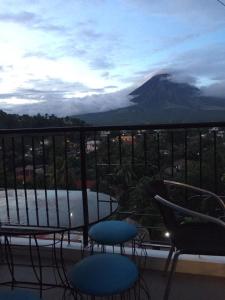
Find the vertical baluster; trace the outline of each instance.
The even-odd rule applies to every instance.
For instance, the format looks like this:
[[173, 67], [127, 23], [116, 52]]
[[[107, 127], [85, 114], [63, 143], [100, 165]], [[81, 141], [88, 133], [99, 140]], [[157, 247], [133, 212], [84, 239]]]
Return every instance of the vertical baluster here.
[[187, 131], [185, 128], [185, 135], [184, 140], [185, 138], [184, 143], [184, 149], [185, 165], [185, 183], [187, 183], [188, 165], [187, 167], [187, 142], [188, 134], [187, 136]]
[[15, 193], [16, 207], [17, 221], [19, 225], [20, 223], [20, 219], [19, 206], [18, 199], [17, 184], [16, 171], [15, 154], [15, 139], [13, 136], [11, 140], [12, 144], [12, 163], [13, 173], [14, 189]]
[[217, 132], [215, 129], [213, 132], [213, 136], [214, 152], [213, 150], [214, 154], [214, 190], [216, 194], [217, 192], [218, 187], [217, 174]]
[[107, 159], [108, 163], [107, 161], [108, 167], [108, 172], [112, 171], [111, 170], [111, 160], [110, 145], [110, 137], [108, 133], [107, 138]]
[[200, 130], [199, 135], [199, 175], [200, 179], [199, 177], [200, 182], [199, 183], [201, 189], [202, 185], [202, 133]]
[[81, 172], [81, 177], [82, 189], [83, 207], [84, 225], [83, 234], [84, 246], [87, 246], [88, 242], [88, 227], [89, 223], [88, 204], [87, 190], [86, 181], [87, 179], [86, 174], [86, 156], [85, 137], [85, 132], [81, 131], [80, 132], [80, 152]]
[[94, 133], [94, 155], [95, 161], [94, 159], [95, 163], [95, 173], [96, 189], [97, 205], [97, 209], [98, 219], [99, 221], [100, 216], [99, 199], [99, 182], [98, 165], [98, 156], [96, 140], [96, 130]]
[[145, 172], [146, 174], [148, 164], [147, 163], [147, 135], [145, 131], [143, 135], [143, 140], [144, 154], [144, 162]]
[[47, 225], [48, 227], [50, 223], [49, 222], [49, 215], [48, 198], [47, 188], [46, 177], [47, 177], [46, 174], [46, 153], [45, 144], [45, 140], [44, 136], [41, 137], [42, 153], [42, 159], [43, 169], [44, 185], [45, 200], [46, 212]]
[[36, 216], [37, 226], [39, 226], [39, 214], [38, 203], [37, 194], [36, 177], [36, 163], [35, 146], [34, 138], [33, 135], [31, 139], [32, 145], [32, 159], [33, 175], [33, 184], [35, 200]]
[[132, 130], [131, 139], [132, 137], [131, 144], [131, 160], [132, 170], [134, 167], [134, 161], [135, 163], [134, 156], [135, 156], [134, 149], [134, 133]]
[[69, 228], [71, 228], [71, 219], [72, 215], [71, 217], [70, 203], [69, 192], [68, 175], [68, 144], [67, 137], [64, 133], [64, 153], [65, 169], [65, 181], [67, 196], [67, 208], [69, 224]]
[[160, 135], [158, 131], [157, 132], [157, 147], [158, 161], [158, 170], [160, 173], [161, 169], [161, 162], [160, 147]]
[[56, 166], [56, 152], [55, 137], [56, 136], [52, 135], [52, 139], [53, 153], [53, 168], [54, 184], [55, 195], [56, 211], [57, 223], [57, 227], [61, 226], [60, 225], [59, 213], [58, 196], [57, 183]]
[[6, 154], [5, 143], [5, 139], [6, 138], [2, 137], [2, 154], [3, 168], [3, 172], [4, 186], [6, 202], [7, 214], [7, 218], [9, 222], [10, 220], [9, 206], [8, 191], [8, 184], [6, 168]]
[[174, 133], [172, 130], [171, 135], [171, 176], [174, 177]]
[[[112, 173], [111, 166], [111, 158], [110, 143], [110, 134], [108, 134], [107, 137], [107, 159], [108, 163], [107, 161], [108, 167], [108, 175], [109, 173], [111, 177], [111, 171]], [[110, 211], [112, 214], [112, 200], [110, 188], [109, 186], [110, 198]], [[99, 208], [98, 206], [98, 210], [99, 212]]]
[[30, 224], [29, 220], [29, 216], [28, 201], [27, 194], [26, 177], [26, 170], [25, 153], [24, 136], [21, 137], [22, 151], [22, 160], [23, 176], [23, 186], [25, 198], [25, 202], [26, 212], [27, 223], [28, 225]]
[[121, 133], [119, 135], [119, 163], [121, 167], [122, 164], [122, 146]]

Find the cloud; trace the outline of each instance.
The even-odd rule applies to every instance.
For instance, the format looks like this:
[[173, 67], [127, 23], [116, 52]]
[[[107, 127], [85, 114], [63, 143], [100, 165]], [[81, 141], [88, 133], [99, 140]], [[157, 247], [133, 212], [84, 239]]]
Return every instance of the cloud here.
[[103, 87], [106, 89], [114, 89], [119, 87], [115, 85], [109, 85], [107, 86]]
[[45, 91], [50, 93], [56, 91], [54, 92], [58, 92], [77, 91], [75, 90], [82, 91], [87, 91], [88, 89], [88, 87], [82, 83], [78, 82], [68, 82], [63, 80], [59, 78], [49, 78], [45, 79], [34, 79], [29, 81], [28, 84], [31, 86], [37, 87], [42, 87], [42, 91]]
[[225, 99], [225, 79], [219, 82], [214, 83], [208, 86], [203, 87], [202, 90], [204, 95], [211, 96], [215, 96], [220, 97], [224, 99]]
[[12, 22], [27, 25], [36, 24], [40, 22], [39, 16], [38, 18], [37, 15], [33, 13], [24, 11], [25, 12], [15, 13], [8, 13], [0, 14], [0, 21], [8, 22]]
[[25, 53], [23, 57], [26, 58], [32, 57], [41, 58], [53, 60], [57, 59], [59, 56], [60, 55], [56, 53], [52, 54], [54, 53], [47, 53], [43, 51], [29, 51]]
[[11, 22], [22, 25], [26, 26], [29, 28], [38, 29], [44, 31], [56, 32], [60, 33], [64, 33], [68, 30], [63, 26], [61, 26], [54, 24], [50, 23], [49, 21], [44, 19], [39, 15], [32, 12], [24, 11], [17, 13], [4, 13], [0, 14], [0, 21], [3, 22]]
[[[127, 5], [135, 7], [144, 10], [146, 14], [151, 13], [149, 14], [154, 14], [172, 16], [185, 17], [187, 19], [191, 18], [193, 20], [197, 15], [198, 19], [197, 18], [196, 22], [200, 22], [207, 19], [211, 22], [214, 23], [220, 20], [224, 19], [224, 10], [222, 6], [216, 1], [194, 0], [173, 0], [169, 1], [165, 0], [157, 1], [159, 0], [141, 0], [143, 1], [135, 0], [126, 0]], [[217, 19], [213, 19], [214, 16], [217, 16]]]
[[31, 101], [29, 102], [36, 101], [45, 101], [50, 102], [55, 100], [60, 101], [66, 99], [72, 95], [78, 93], [86, 93], [90, 91], [88, 87], [83, 84], [79, 82], [66, 82], [60, 79], [56, 78], [49, 78], [46, 80], [31, 80], [26, 83], [26, 87], [22, 87], [15, 90], [9, 93], [0, 93], [0, 99], [7, 101], [11, 99], [26, 99]]
[[101, 70], [108, 69], [112, 69], [114, 66], [113, 62], [109, 59], [111, 58], [102, 57], [98, 57], [94, 59], [89, 63], [91, 64], [89, 64], [91, 68], [96, 70], [100, 69]]
[[89, 40], [91, 39], [95, 40], [101, 38], [102, 38], [103, 35], [102, 34], [97, 32], [92, 29], [88, 29], [88, 28], [86, 29], [82, 29], [84, 30], [80, 31], [80, 34], [84, 37], [85, 37]]
[[219, 44], [212, 45], [212, 44], [204, 46], [204, 47], [187, 51], [182, 54], [177, 55], [172, 58], [169, 67], [176, 69], [181, 69], [185, 70], [187, 74], [190, 74], [197, 77], [204, 76], [212, 79], [215, 77], [225, 78], [225, 72], [224, 74], [225, 64], [225, 43], [217, 43]]
[[[90, 88], [79, 82], [66, 82], [57, 78], [49, 78], [45, 80], [31, 80], [26, 83], [26, 87], [20, 88], [14, 91], [7, 93], [0, 93], [0, 108], [7, 112], [23, 114], [25, 113], [33, 115], [37, 113], [45, 114], [46, 113], [62, 116], [79, 114], [100, 111], [104, 111], [132, 104], [128, 101], [132, 98], [129, 95], [130, 89], [126, 89], [115, 93], [105, 93], [109, 89], [117, 88], [116, 86], [110, 85], [100, 88]], [[79, 96], [76, 96], [76, 92], [80, 95], [84, 95], [83, 97]], [[84, 96], [88, 93], [93, 94], [90, 96]], [[18, 102], [16, 106], [16, 101]]]
[[60, 116], [74, 115], [92, 112], [97, 112], [106, 111], [111, 109], [115, 109], [119, 107], [124, 107], [132, 104], [129, 100], [133, 97], [129, 96], [131, 89], [127, 89], [117, 92], [109, 94], [101, 94], [83, 97], [82, 98], [76, 97], [68, 99], [61, 97], [62, 98], [52, 95], [44, 101], [27, 105], [12, 105], [0, 102], [0, 107], [3, 106], [2, 109], [9, 113], [27, 114], [34, 115], [38, 112], [42, 114], [48, 113], [49, 114], [54, 114]]
[[89, 51], [87, 47], [82, 43], [80, 39], [78, 39], [79, 42], [75, 41], [77, 40], [75, 39], [67, 38], [69, 39], [65, 39], [63, 43], [60, 46], [56, 47], [55, 56], [61, 56], [76, 57], [83, 58], [88, 57], [88, 53]]

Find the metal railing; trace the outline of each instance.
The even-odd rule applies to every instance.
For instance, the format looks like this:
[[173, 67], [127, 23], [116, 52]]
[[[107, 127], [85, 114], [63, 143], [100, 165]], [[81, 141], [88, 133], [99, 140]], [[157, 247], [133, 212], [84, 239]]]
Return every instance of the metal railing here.
[[[96, 192], [96, 198], [98, 203], [105, 200], [100, 199], [99, 194], [104, 193], [110, 195], [113, 204], [115, 197], [120, 203], [119, 217], [131, 216], [137, 222], [149, 229], [150, 235], [154, 240], [154, 232], [160, 232], [161, 224], [155, 211], [148, 207], [143, 189], [143, 183], [146, 178], [159, 178], [172, 179], [208, 189], [224, 196], [225, 186], [225, 122], [221, 123], [167, 124], [136, 126], [73, 127], [29, 129], [0, 130], [1, 141], [0, 148], [0, 204], [2, 208], [0, 215], [0, 222], [13, 219], [18, 224], [29, 226], [44, 226], [40, 221], [40, 207], [45, 210], [45, 227], [51, 226], [49, 207], [48, 190], [52, 190], [54, 194], [54, 207], [56, 219], [56, 226], [60, 226], [59, 208], [60, 202], [59, 191], [63, 189], [66, 193], [65, 209], [70, 223], [70, 190], [82, 190], [84, 225], [83, 229], [84, 241], [87, 242], [87, 235], [89, 224], [88, 201], [87, 190], [90, 189]], [[30, 223], [29, 204], [34, 201], [35, 224]], [[41, 189], [45, 199], [40, 203], [38, 194]], [[23, 193], [24, 201], [22, 208], [19, 193]], [[160, 239], [160, 233], [156, 235], [156, 239]], [[33, 194], [31, 201], [30, 190]]]

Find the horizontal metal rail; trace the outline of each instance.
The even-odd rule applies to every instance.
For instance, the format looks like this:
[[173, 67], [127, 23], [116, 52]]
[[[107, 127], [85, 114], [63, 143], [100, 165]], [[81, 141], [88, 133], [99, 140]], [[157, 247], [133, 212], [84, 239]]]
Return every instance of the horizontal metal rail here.
[[225, 127], [225, 122], [204, 122], [200, 123], [187, 123], [165, 124], [154, 124], [142, 125], [144, 124], [136, 125], [127, 125], [105, 126], [76, 126], [54, 127], [32, 128], [9, 129], [0, 129], [0, 134], [36, 134], [45, 132], [46, 133], [54, 133], [75, 132], [73, 131], [82, 132], [104, 131], [113, 130], [111, 131], [130, 130], [142, 130], [140, 129], [146, 130], [169, 129], [177, 129], [200, 128], [206, 128], [221, 127]]
[[[126, 214], [136, 222], [142, 224], [148, 231], [151, 239], [159, 240], [164, 232], [158, 213], [146, 205], [144, 187], [144, 179], [149, 178], [160, 178], [182, 182], [202, 188], [208, 189], [221, 195], [225, 195], [225, 161], [224, 157], [225, 145], [225, 122], [212, 122], [210, 123], [154, 124], [144, 125], [108, 126], [79, 126], [17, 129], [0, 129], [1, 142], [0, 147], [0, 201], [4, 208], [0, 214], [0, 222], [9, 222], [17, 223], [22, 226], [51, 227], [64, 227], [61, 217], [67, 220], [68, 227], [72, 227], [73, 218], [77, 217], [72, 212], [73, 200], [71, 196], [71, 191], [82, 190], [83, 208], [80, 216], [84, 221], [83, 231], [85, 244], [88, 240], [89, 216], [88, 198], [87, 191], [90, 190], [96, 193], [97, 209], [98, 220], [102, 219], [101, 207], [109, 205], [109, 215], [114, 212], [115, 199], [119, 200], [120, 209], [117, 216], [123, 218]], [[191, 196], [186, 193], [178, 194], [188, 200]], [[63, 201], [60, 194], [63, 189], [66, 193]], [[50, 197], [49, 190], [53, 191], [55, 201]], [[101, 193], [108, 195], [107, 199], [101, 199]], [[40, 189], [42, 193], [42, 199], [40, 199]], [[21, 194], [23, 194], [23, 202], [21, 202]], [[160, 237], [158, 230], [162, 228]], [[137, 213], [126, 213], [135, 211]]]

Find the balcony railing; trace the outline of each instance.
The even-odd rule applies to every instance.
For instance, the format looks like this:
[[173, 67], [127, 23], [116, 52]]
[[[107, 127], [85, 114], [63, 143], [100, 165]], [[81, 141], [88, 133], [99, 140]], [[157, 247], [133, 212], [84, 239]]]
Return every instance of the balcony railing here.
[[[151, 240], [163, 240], [162, 223], [154, 209], [151, 208], [142, 190], [143, 184], [148, 178], [159, 178], [172, 179], [208, 189], [223, 196], [225, 192], [225, 123], [201, 123], [192, 124], [129, 126], [82, 127], [0, 130], [1, 139], [0, 146], [0, 179], [1, 207], [0, 222], [14, 219], [14, 222], [23, 226], [25, 220], [21, 220], [22, 210], [25, 210], [26, 226], [43, 226], [40, 220], [40, 207], [45, 209], [45, 227], [52, 226], [49, 214], [49, 209], [48, 190], [52, 190], [55, 199], [54, 208], [57, 220], [56, 225], [60, 225], [59, 214], [59, 191], [64, 190], [66, 194], [65, 210], [68, 216], [68, 223], [71, 217], [70, 206], [71, 200], [69, 190], [81, 190], [83, 199], [83, 216], [84, 220], [83, 235], [86, 244], [89, 219], [87, 193], [88, 188], [95, 191], [97, 202], [105, 201], [99, 197], [101, 192], [109, 195], [112, 203], [117, 199], [120, 205], [117, 216], [121, 218], [130, 216], [139, 224], [149, 230]], [[30, 194], [33, 193], [35, 224], [29, 224], [29, 206], [31, 201]], [[21, 191], [24, 196], [24, 203], [23, 208], [18, 200]], [[40, 189], [44, 195], [44, 201], [40, 202], [38, 196]]]

